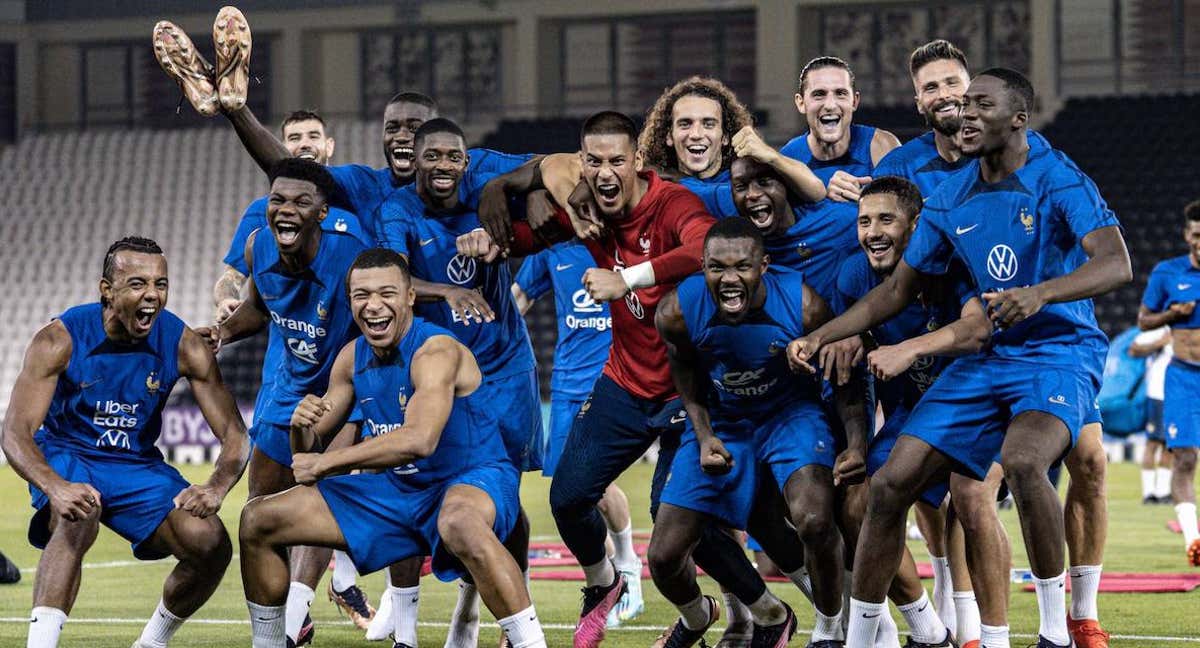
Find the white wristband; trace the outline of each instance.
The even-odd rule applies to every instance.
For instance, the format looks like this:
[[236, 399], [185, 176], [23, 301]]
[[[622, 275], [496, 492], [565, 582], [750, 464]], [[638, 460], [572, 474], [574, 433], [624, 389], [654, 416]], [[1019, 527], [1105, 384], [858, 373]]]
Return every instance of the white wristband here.
[[651, 287], [655, 285], [655, 280], [653, 268], [650, 261], [647, 261], [621, 270], [620, 274], [631, 291], [643, 288]]

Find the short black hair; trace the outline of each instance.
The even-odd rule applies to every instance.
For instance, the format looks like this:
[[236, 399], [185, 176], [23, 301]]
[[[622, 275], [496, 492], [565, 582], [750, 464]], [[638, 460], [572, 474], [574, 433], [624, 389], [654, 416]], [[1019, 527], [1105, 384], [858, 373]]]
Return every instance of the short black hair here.
[[298, 158], [283, 158], [272, 165], [268, 175], [271, 184], [281, 177], [297, 180], [307, 181], [313, 183], [326, 201], [334, 194], [336, 187], [335, 181], [325, 166], [315, 162]]
[[396, 267], [400, 270], [405, 279], [411, 281], [411, 275], [408, 263], [402, 255], [391, 249], [379, 247], [375, 247], [363, 251], [359, 253], [348, 270], [345, 279], [346, 288], [349, 293], [349, 282], [351, 274], [356, 270], [373, 268]]
[[855, 75], [847, 62], [840, 58], [826, 55], [817, 57], [805, 64], [800, 74], [798, 86], [798, 91], [803, 95], [807, 78], [811, 72], [820, 69], [833, 67], [845, 70], [849, 77], [851, 90], [854, 90], [855, 84]]
[[860, 200], [870, 195], [879, 194], [889, 194], [895, 196], [900, 209], [911, 219], [915, 219], [921, 211], [923, 204], [923, 198], [918, 186], [904, 177], [894, 176], [883, 176], [876, 178], [863, 189], [860, 195]]
[[1190, 222], [1200, 221], [1200, 200], [1195, 200], [1185, 206], [1183, 212], [1186, 220]]
[[725, 218], [719, 220], [710, 228], [705, 237], [704, 247], [706, 251], [709, 242], [715, 239], [751, 239], [753, 243], [753, 248], [756, 253], [765, 253], [765, 240], [762, 233], [748, 218]]
[[126, 251], [148, 254], [164, 254], [161, 248], [153, 239], [135, 236], [127, 236], [111, 244], [105, 254], [102, 271], [102, 278], [112, 281], [115, 264], [115, 257], [119, 252]]
[[915, 76], [920, 69], [929, 63], [940, 60], [953, 60], [961, 64], [965, 70], [969, 70], [966, 57], [962, 50], [946, 39], [936, 39], [915, 49], [910, 56], [910, 75]]
[[461, 128], [452, 120], [445, 118], [436, 117], [424, 122], [416, 131], [414, 135], [414, 150], [419, 150], [427, 136], [436, 133], [445, 133], [455, 135], [464, 140], [465, 147], [465, 136]]
[[607, 110], [595, 113], [585, 120], [581, 129], [581, 145], [584, 138], [589, 135], [626, 135], [636, 148], [638, 137], [638, 130], [634, 121], [628, 116], [620, 112]]
[[1002, 81], [1012, 104], [1018, 111], [1029, 112], [1033, 110], [1035, 99], [1034, 89], [1027, 77], [1014, 69], [999, 67], [993, 67], [980, 72], [978, 76], [990, 76]]
[[282, 122], [280, 128], [281, 135], [286, 127], [294, 123], [306, 121], [316, 121], [321, 124], [322, 128], [326, 129], [326, 124], [323, 118], [317, 112], [304, 109], [291, 112]]
[[423, 106], [427, 108], [435, 114], [438, 112], [438, 106], [436, 101], [431, 97], [422, 93], [411, 91], [405, 91], [393, 95], [389, 100], [387, 105], [402, 103], [409, 103]]

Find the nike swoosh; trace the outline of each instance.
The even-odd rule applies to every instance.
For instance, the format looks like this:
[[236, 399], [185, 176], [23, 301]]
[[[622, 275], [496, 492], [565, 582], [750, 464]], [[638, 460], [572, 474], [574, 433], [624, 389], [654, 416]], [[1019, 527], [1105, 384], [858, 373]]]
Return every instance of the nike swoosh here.
[[675, 424], [684, 422], [686, 420], [686, 416], [672, 416], [669, 421], [671, 424]]
[[918, 613], [922, 612], [927, 608], [928, 604], [928, 603], [919, 608], [918, 611]]
[[1178, 290], [1185, 290], [1191, 287], [1191, 284], [1178, 284], [1177, 287]]
[[435, 240], [434, 238], [430, 238], [428, 239], [424, 239], [420, 241], [420, 246], [426, 246], [431, 243]]
[[971, 231], [980, 225], [977, 223], [965, 228], [960, 227], [956, 227], [956, 234], [961, 235]]
[[559, 264], [557, 265], [556, 266], [556, 271], [562, 271], [570, 268], [573, 267], [573, 264]]
[[881, 613], [877, 613], [872, 615], [864, 614], [863, 613], [863, 618], [869, 619], [879, 617]]

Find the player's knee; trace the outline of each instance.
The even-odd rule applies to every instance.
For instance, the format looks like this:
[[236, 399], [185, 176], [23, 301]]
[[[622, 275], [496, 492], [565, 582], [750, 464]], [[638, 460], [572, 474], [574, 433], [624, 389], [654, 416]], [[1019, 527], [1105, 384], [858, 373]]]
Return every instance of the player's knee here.
[[56, 519], [52, 529], [52, 535], [71, 548], [78, 551], [86, 551], [94, 542], [99, 532], [100, 518], [100, 507], [95, 507], [90, 514], [75, 520], [68, 520], [51, 511], [51, 513]]
[[196, 525], [195, 529], [190, 530], [184, 544], [185, 555], [177, 557], [180, 559], [203, 564], [214, 568], [227, 566], [232, 556], [232, 548], [229, 536], [223, 524], [218, 519], [208, 518], [205, 525]]
[[868, 515], [892, 515], [904, 513], [910, 503], [904, 492], [903, 482], [899, 479], [886, 467], [874, 475], [870, 481], [868, 499], [869, 497]]
[[599, 498], [589, 498], [582, 489], [564, 478], [559, 478], [564, 472], [558, 471], [552, 481], [550, 490], [549, 499], [552, 512], [556, 519], [571, 518], [581, 515], [597, 502]]
[[647, 551], [647, 562], [653, 578], [658, 578], [675, 573], [682, 561], [682, 553], [679, 548], [669, 541], [652, 541]]
[[1037, 480], [1048, 480], [1047, 473], [1049, 469], [1048, 463], [1034, 453], [1022, 451], [1011, 451], [1007, 449], [1002, 454], [1001, 463], [1004, 473], [1005, 479], [1015, 494], [1025, 485], [1033, 483]]
[[1173, 469], [1181, 474], [1188, 475], [1194, 474], [1196, 469], [1197, 457], [1197, 448], [1184, 448], [1175, 450], [1172, 458], [1173, 462]]
[[477, 514], [462, 507], [456, 507], [451, 510], [444, 510], [439, 514], [438, 523], [438, 529], [441, 540], [451, 552], [461, 560], [466, 562], [481, 555], [482, 547], [482, 540], [493, 533], [491, 527], [485, 524]]
[[1102, 445], [1098, 444], [1078, 445], [1067, 458], [1067, 468], [1073, 482], [1080, 482], [1084, 484], [1094, 484], [1102, 486], [1105, 479], [1107, 468], [1107, 456]]
[[239, 526], [239, 541], [244, 542], [259, 543], [267, 541], [278, 529], [280, 524], [279, 516], [272, 505], [262, 498], [253, 498], [242, 509]]
[[820, 507], [808, 507], [790, 506], [789, 510], [791, 521], [802, 542], [806, 545], [823, 542], [835, 532], [835, 525], [831, 509]]

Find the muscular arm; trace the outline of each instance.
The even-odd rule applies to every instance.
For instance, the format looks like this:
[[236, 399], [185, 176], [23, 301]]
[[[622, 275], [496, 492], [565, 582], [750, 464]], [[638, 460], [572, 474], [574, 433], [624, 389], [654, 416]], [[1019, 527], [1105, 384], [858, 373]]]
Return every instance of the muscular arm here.
[[1137, 326], [1144, 331], [1149, 331], [1164, 326], [1168, 326], [1180, 320], [1186, 319], [1191, 315], [1177, 309], [1173, 309], [1169, 307], [1165, 310], [1160, 312], [1153, 312], [1144, 305], [1140, 305], [1137, 321]]
[[[225, 321], [217, 325], [212, 332], [217, 335], [219, 344], [233, 343], [257, 333], [266, 327], [269, 315], [253, 279], [253, 246], [256, 236], [263, 233], [259, 229], [248, 237], [245, 249], [245, 260], [250, 273], [245, 282], [248, 295]], [[201, 328], [200, 333], [208, 333]]]
[[405, 412], [405, 421], [401, 430], [369, 439], [352, 447], [329, 451], [319, 456], [317, 474], [324, 475], [343, 473], [353, 469], [385, 469], [405, 464], [428, 456], [435, 451], [446, 423], [449, 419], [456, 395], [476, 389], [481, 378], [479, 371], [468, 351], [461, 344], [446, 336], [436, 336], [427, 341], [413, 357], [411, 373], [414, 389]]
[[959, 319], [947, 325], [901, 343], [912, 350], [915, 359], [937, 356], [944, 357], [956, 357], [978, 352], [990, 339], [992, 328], [983, 309], [982, 304], [977, 298], [972, 298], [962, 306]]
[[890, 276], [854, 304], [841, 315], [825, 323], [807, 337], [816, 342], [818, 347], [824, 343], [837, 341], [863, 332], [889, 319], [899, 313], [915, 298], [917, 287], [918, 273], [902, 259]]
[[271, 130], [262, 125], [249, 107], [245, 106], [239, 110], [225, 113], [246, 150], [264, 172], [268, 172], [273, 165], [280, 160], [291, 156], [289, 152]]
[[233, 267], [226, 265], [222, 274], [213, 285], [213, 301], [217, 322], [222, 321], [228, 317], [240, 302], [241, 290], [247, 277]]
[[686, 323], [682, 314], [677, 293], [673, 289], [659, 301], [655, 317], [655, 325], [666, 346], [671, 375], [699, 441], [714, 436], [705, 396], [704, 378], [696, 376], [697, 352], [690, 339]]
[[900, 142], [896, 136], [889, 131], [881, 129], [876, 129], [871, 145], [872, 166], [876, 165], [891, 151], [900, 146]]
[[[846, 436], [846, 450], [840, 453], [834, 467], [835, 484], [859, 482], [864, 474], [868, 432], [866, 398], [867, 384], [864, 376], [839, 385], [835, 383], [833, 387], [835, 408]], [[823, 299], [807, 285], [803, 285], [803, 323], [806, 330], [822, 326], [832, 320], [832, 311]]]
[[206, 421], [221, 444], [213, 471], [206, 485], [216, 490], [220, 498], [224, 497], [240, 478], [249, 458], [250, 445], [245, 426], [233, 396], [223, 383], [216, 359], [199, 336], [189, 329], [185, 329], [179, 345], [179, 366], [181, 375], [188, 378], [192, 392]]
[[325, 394], [319, 398], [313, 395], [306, 396], [293, 414], [290, 427], [290, 445], [293, 453], [318, 452], [323, 450], [332, 433], [337, 431], [340, 438], [346, 427], [358, 427], [344, 424], [355, 406], [355, 395], [353, 381], [356, 341], [351, 341], [340, 350], [331, 369], [330, 379]]
[[34, 439], [34, 433], [41, 425], [50, 407], [60, 374], [66, 370], [72, 349], [70, 334], [60, 321], [54, 321], [43, 328], [36, 334], [26, 352], [23, 367], [15, 382], [3, 427], [2, 449], [12, 467], [23, 479], [44, 492], [50, 493], [55, 487], [66, 483], [49, 465]]

